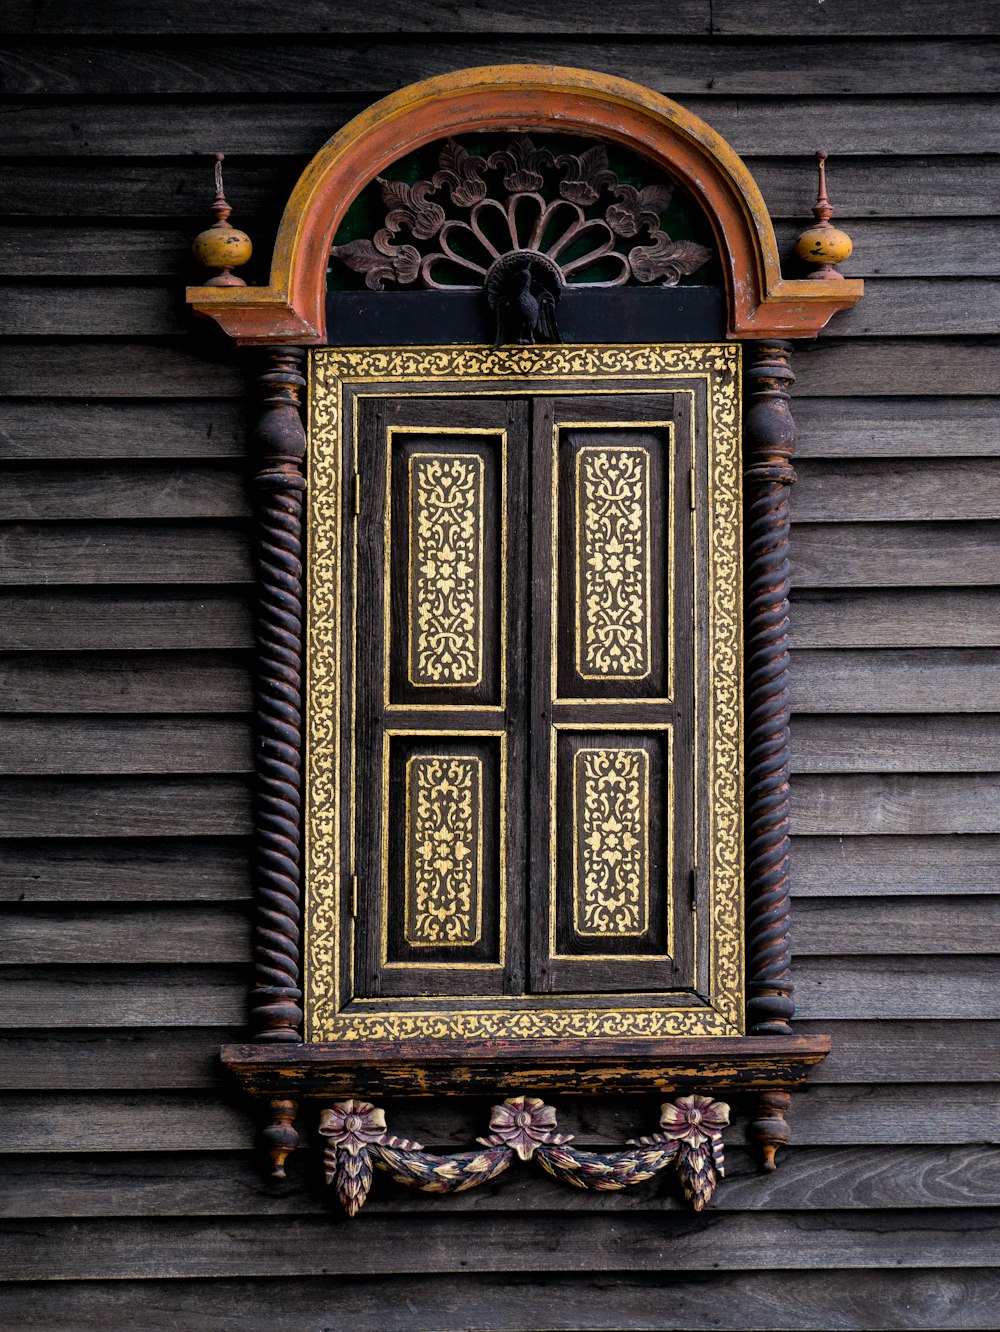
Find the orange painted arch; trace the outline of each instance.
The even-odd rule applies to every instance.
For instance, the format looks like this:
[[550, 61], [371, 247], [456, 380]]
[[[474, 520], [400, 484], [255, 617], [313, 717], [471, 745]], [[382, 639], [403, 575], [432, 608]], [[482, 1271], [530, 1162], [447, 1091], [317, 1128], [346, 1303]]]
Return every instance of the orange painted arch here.
[[612, 141], [641, 154], [683, 184], [701, 205], [713, 226], [725, 273], [730, 338], [814, 338], [837, 310], [850, 307], [863, 295], [862, 281], [783, 280], [773, 229], [761, 194], [742, 159], [703, 121], [664, 96], [618, 77], [569, 68], [535, 65], [504, 65], [473, 68], [415, 83], [375, 103], [331, 138], [309, 163], [290, 196], [278, 231], [268, 287], [190, 287], [186, 298], [196, 313], [212, 318], [240, 343], [318, 344], [327, 341], [325, 301], [329, 250], [340, 222], [359, 191], [394, 162], [431, 141], [472, 132], [556, 129]]

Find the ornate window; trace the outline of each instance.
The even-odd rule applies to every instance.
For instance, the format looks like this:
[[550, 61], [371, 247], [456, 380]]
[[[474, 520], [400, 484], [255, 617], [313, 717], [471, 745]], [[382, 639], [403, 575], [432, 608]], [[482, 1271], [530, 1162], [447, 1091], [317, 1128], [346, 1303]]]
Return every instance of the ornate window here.
[[[393, 96], [345, 128], [312, 162], [288, 204], [268, 288], [245, 287], [230, 271], [244, 247], [221, 192], [199, 252], [224, 273], [188, 298], [242, 342], [270, 344], [260, 429], [258, 928], [253, 1044], [226, 1048], [222, 1058], [270, 1114], [264, 1138], [277, 1170], [298, 1142], [295, 1115], [317, 1101], [329, 1175], [351, 1213], [363, 1203], [373, 1164], [412, 1186], [445, 1193], [487, 1181], [519, 1157], [583, 1188], [622, 1188], [674, 1164], [695, 1207], [708, 1201], [721, 1171], [727, 1088], [757, 1092], [755, 1131], [769, 1167], [786, 1136], [789, 1091], [830, 1048], [827, 1039], [794, 1036], [788, 962], [787, 501], [792, 472], [790, 337], [811, 335], [862, 292], [833, 268], [850, 242], [830, 225], [825, 189], [799, 253], [819, 267], [810, 279], [781, 279], [770, 221], [746, 168], [709, 128], [665, 99], [621, 81], [565, 70], [514, 67], [449, 76]], [[443, 1158], [391, 1134], [369, 1095], [503, 1093], [478, 1149]], [[605, 1155], [574, 1150], [537, 1093], [665, 1090], [659, 1131]]]

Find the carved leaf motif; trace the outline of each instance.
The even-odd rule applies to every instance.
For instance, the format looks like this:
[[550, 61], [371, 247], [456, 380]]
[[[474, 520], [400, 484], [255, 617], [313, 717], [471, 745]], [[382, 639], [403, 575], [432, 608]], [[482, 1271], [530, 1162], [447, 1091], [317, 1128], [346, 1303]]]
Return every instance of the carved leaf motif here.
[[[331, 253], [365, 276], [367, 287], [381, 291], [384, 281], [405, 285], [418, 282], [432, 290], [479, 290], [497, 261], [509, 255], [543, 255], [557, 271], [562, 282], [578, 287], [612, 287], [634, 282], [673, 285], [704, 262], [710, 252], [687, 242], [674, 245], [661, 229], [660, 216], [672, 200], [675, 186], [668, 180], [640, 187], [622, 183], [609, 165], [606, 145], [594, 141], [576, 153], [557, 156], [522, 133], [484, 159], [451, 138], [438, 147], [438, 169], [431, 179], [412, 182], [376, 178], [386, 212], [382, 229], [371, 239], [334, 247]], [[636, 244], [634, 264], [622, 240]], [[395, 244], [401, 232], [415, 244]]]
[[453, 139], [449, 139], [443, 147], [439, 156], [440, 170], [433, 176], [433, 185], [439, 189], [445, 185], [455, 206], [470, 208], [487, 197], [487, 185], [481, 174], [486, 168], [486, 161], [482, 157], [469, 154], [465, 148]]
[[397, 234], [401, 226], [406, 226], [417, 239], [430, 239], [439, 231], [445, 220], [445, 213], [441, 206], [428, 200], [428, 195], [435, 191], [431, 182], [419, 181], [412, 186], [400, 181], [389, 181], [378, 178], [383, 200], [389, 210], [386, 216], [386, 228], [393, 234]]
[[558, 186], [561, 197], [585, 207], [596, 202], [604, 185], [617, 183], [616, 174], [610, 170], [606, 150], [603, 145], [597, 145], [576, 156], [567, 153], [556, 158], [556, 166], [567, 168], [567, 174]]
[[673, 187], [663, 185], [649, 185], [637, 190], [634, 186], [623, 184], [614, 187], [613, 192], [621, 202], [610, 206], [605, 215], [608, 224], [616, 234], [624, 238], [634, 237], [644, 226], [653, 231], [658, 230], [661, 212], [670, 204], [673, 196]]
[[374, 241], [359, 240], [331, 248], [331, 256], [339, 258], [353, 271], [364, 273], [366, 286], [372, 290], [384, 290], [383, 281], [387, 280], [406, 285], [415, 281], [419, 270], [420, 254], [414, 246], [408, 245], [397, 246], [392, 243], [389, 230], [383, 229], [376, 233]]
[[674, 242], [665, 232], [653, 231], [653, 245], [633, 248], [628, 257], [632, 273], [639, 282], [648, 283], [659, 280], [663, 286], [676, 286], [682, 276], [692, 273], [705, 264], [712, 253], [705, 247], [689, 241]]
[[521, 193], [541, 190], [544, 185], [543, 166], [553, 165], [553, 158], [549, 150], [537, 147], [527, 135], [521, 135], [510, 143], [507, 150], [502, 150], [492, 153], [487, 164], [492, 168], [503, 168], [506, 172], [503, 181], [505, 188], [515, 193]]

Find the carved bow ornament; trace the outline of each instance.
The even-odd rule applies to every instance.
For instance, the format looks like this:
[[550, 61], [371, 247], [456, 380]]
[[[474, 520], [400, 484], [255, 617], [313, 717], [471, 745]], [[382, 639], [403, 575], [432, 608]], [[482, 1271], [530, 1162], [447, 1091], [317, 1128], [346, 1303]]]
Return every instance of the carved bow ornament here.
[[[555, 154], [523, 134], [486, 158], [470, 153], [453, 138], [443, 143], [434, 177], [411, 184], [377, 178], [386, 210], [384, 224], [373, 237], [332, 246], [331, 255], [364, 276], [368, 288], [382, 291], [384, 282], [442, 290], [475, 291], [488, 286], [496, 268], [513, 252], [541, 257], [560, 284], [578, 287], [615, 287], [633, 283], [673, 286], [706, 263], [712, 251], [689, 240], [674, 241], [661, 227], [661, 214], [671, 202], [675, 188], [668, 181], [639, 187], [621, 182], [609, 166], [606, 147], [596, 143], [579, 154]], [[503, 176], [492, 192], [487, 173]]]
[[595, 1191], [620, 1190], [650, 1179], [673, 1162], [686, 1198], [698, 1212], [710, 1201], [724, 1169], [722, 1133], [729, 1124], [729, 1106], [705, 1096], [691, 1094], [661, 1106], [660, 1132], [628, 1141], [626, 1150], [603, 1153], [584, 1151], [570, 1146], [571, 1136], [557, 1132], [556, 1110], [534, 1097], [519, 1096], [492, 1107], [488, 1135], [477, 1140], [481, 1148], [442, 1156], [429, 1153], [418, 1143], [388, 1133], [383, 1110], [361, 1100], [342, 1101], [322, 1111], [318, 1131], [329, 1140], [324, 1155], [327, 1183], [333, 1185], [348, 1215], [354, 1216], [368, 1197], [375, 1166], [400, 1183], [429, 1193], [448, 1194], [484, 1185], [509, 1168], [515, 1159], [539, 1164], [550, 1176], [575, 1187]]

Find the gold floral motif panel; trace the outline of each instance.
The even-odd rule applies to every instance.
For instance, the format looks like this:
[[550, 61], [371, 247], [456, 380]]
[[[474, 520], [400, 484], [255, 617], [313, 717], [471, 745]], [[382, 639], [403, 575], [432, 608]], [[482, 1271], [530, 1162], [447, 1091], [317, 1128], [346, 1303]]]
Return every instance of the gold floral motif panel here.
[[582, 679], [633, 680], [644, 679], [650, 673], [651, 618], [650, 573], [650, 459], [647, 449], [634, 446], [584, 446], [576, 456], [576, 612], [576, 669]]
[[482, 679], [483, 631], [483, 459], [477, 455], [420, 453], [412, 455], [409, 462], [410, 547], [409, 552], [409, 633], [408, 676], [412, 686], [476, 686]]
[[481, 931], [482, 905], [482, 762], [477, 756], [419, 754], [408, 759], [406, 769], [405, 940], [410, 946], [471, 946], [478, 942]]
[[[462, 346], [348, 349], [318, 348], [310, 356], [307, 602], [307, 662], [304, 896], [305, 945], [303, 986], [307, 1041], [362, 1043], [367, 1040], [489, 1039], [617, 1037], [622, 1039], [733, 1036], [745, 1031], [743, 911], [742, 664], [740, 434], [740, 347], [735, 343], [486, 348]], [[705, 726], [697, 745], [696, 827], [706, 831], [697, 870], [705, 889], [704, 910], [698, 910], [699, 967], [696, 990], [670, 995], [602, 995], [455, 997], [447, 1004], [416, 999], [351, 999], [351, 969], [344, 935], [349, 926], [353, 845], [340, 811], [353, 797], [351, 756], [338, 718], [351, 715], [352, 695], [344, 686], [342, 647], [357, 643], [357, 629], [341, 618], [341, 598], [351, 579], [343, 574], [344, 466], [355, 393], [390, 396], [408, 392], [447, 395], [642, 393], [663, 391], [690, 395], [707, 432], [694, 461], [698, 482], [696, 545], [705, 558], [697, 567], [694, 596], [706, 612], [695, 627], [698, 661], [696, 712]]]
[[574, 756], [574, 782], [573, 805], [576, 822], [574, 841], [574, 921], [576, 934], [587, 937], [616, 938], [642, 936], [649, 926], [649, 759], [644, 749], [580, 749]]

